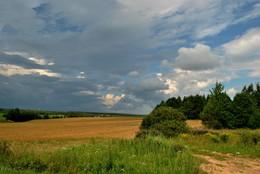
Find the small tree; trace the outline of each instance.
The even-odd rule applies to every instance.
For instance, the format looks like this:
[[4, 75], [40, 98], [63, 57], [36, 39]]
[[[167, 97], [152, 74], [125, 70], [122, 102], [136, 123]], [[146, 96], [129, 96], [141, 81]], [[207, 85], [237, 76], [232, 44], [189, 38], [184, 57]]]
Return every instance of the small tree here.
[[14, 109], [12, 109], [7, 112], [5, 116], [7, 120], [10, 120], [15, 121], [15, 122], [20, 120], [21, 116], [20, 109], [18, 108]]
[[179, 109], [180, 111], [184, 113], [185, 116], [189, 119], [199, 119], [199, 116], [201, 112], [202, 112], [204, 107], [206, 103], [206, 99], [205, 96], [203, 96], [196, 94], [198, 95], [192, 96], [193, 95], [184, 98], [183, 106]]
[[228, 123], [229, 128], [239, 128], [248, 127], [250, 118], [251, 117], [256, 114], [256, 108], [253, 96], [246, 92], [241, 92], [243, 93], [238, 93], [236, 94], [232, 103], [232, 109], [233, 117], [231, 118], [230, 119]]
[[219, 83], [217, 82], [212, 90], [210, 90], [210, 93], [208, 101], [202, 112], [200, 116], [203, 123], [205, 125], [210, 128], [214, 128], [217, 129], [228, 127], [228, 120], [232, 117], [232, 113], [230, 111], [231, 104], [231, 100], [228, 95], [224, 92], [223, 93], [224, 87], [221, 83]]

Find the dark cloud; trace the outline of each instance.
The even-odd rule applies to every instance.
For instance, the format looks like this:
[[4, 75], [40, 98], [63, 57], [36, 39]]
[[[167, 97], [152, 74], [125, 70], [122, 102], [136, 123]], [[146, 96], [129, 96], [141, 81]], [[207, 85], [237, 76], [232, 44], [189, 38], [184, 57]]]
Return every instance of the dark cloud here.
[[[151, 3], [145, 0], [134, 1], [108, 0], [83, 1], [79, 0], [46, 0], [0, 1], [0, 60], [0, 64], [16, 65], [12, 66], [0, 66], [1, 94], [0, 107], [6, 107], [43, 108], [53, 110], [77, 110], [106, 111], [142, 113], [147, 112], [163, 99], [171, 95], [179, 93], [184, 95], [205, 87], [213, 82], [201, 79], [202, 78], [216, 79], [218, 73], [203, 76], [199, 73], [208, 70], [218, 71], [220, 67], [219, 58], [203, 40], [222, 32], [230, 26], [251, 19], [258, 17], [256, 1], [251, 1], [246, 11], [240, 14], [238, 10], [246, 5], [247, 1], [240, 2], [226, 1], [214, 1], [195, 3], [191, 0], [185, 1], [155, 1]], [[119, 97], [110, 108], [102, 104], [103, 101], [108, 94]], [[177, 68], [198, 72], [192, 75], [187, 72], [174, 73]], [[201, 88], [185, 89], [193, 80]], [[14, 72], [16, 67], [21, 67], [20, 72], [7, 74], [7, 67]], [[35, 61], [27, 59], [31, 57], [45, 62], [40, 64]], [[189, 48], [198, 42], [204, 43], [199, 47]], [[26, 55], [16, 54], [8, 55], [7, 53], [22, 52]], [[161, 78], [155, 77], [157, 73], [162, 73]], [[176, 51], [182, 46], [182, 51]]]
[[1, 53], [0, 51], [0, 63], [5, 64], [17, 65], [25, 68], [32, 69], [45, 69], [44, 66], [37, 64], [32, 61], [27, 59], [27, 58], [17, 55], [8, 55], [4, 53]]

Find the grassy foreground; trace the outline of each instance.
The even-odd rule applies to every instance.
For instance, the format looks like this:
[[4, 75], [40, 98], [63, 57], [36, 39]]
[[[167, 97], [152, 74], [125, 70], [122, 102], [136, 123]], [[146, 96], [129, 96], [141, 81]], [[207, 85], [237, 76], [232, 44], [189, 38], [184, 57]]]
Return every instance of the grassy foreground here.
[[[115, 138], [88, 138], [90, 137], [79, 138], [41, 139], [37, 140], [33, 139], [20, 141], [16, 140], [0, 141], [0, 174], [24, 174], [43, 173], [47, 174], [52, 173], [104, 173], [155, 174], [155, 173], [162, 174], [172, 173], [181, 174], [197, 174], [204, 173], [200, 168], [201, 163], [205, 162], [195, 154], [200, 154], [210, 156], [221, 160], [225, 160], [225, 156], [221, 155], [227, 153], [240, 157], [260, 159], [260, 129], [252, 130], [247, 129], [231, 130], [212, 130], [204, 128], [199, 120], [191, 120], [186, 122], [192, 129], [189, 133], [181, 134], [177, 137], [171, 139], [160, 136], [155, 136], [147, 135], [146, 138], [121, 139]], [[120, 122], [124, 127], [137, 125], [130, 122], [122, 123], [121, 119]], [[112, 120], [113, 124], [119, 124], [116, 120]], [[27, 124], [37, 123], [36, 120]], [[10, 122], [10, 125], [15, 126], [16, 124]], [[115, 127], [120, 131], [122, 127]], [[104, 122], [110, 126], [109, 122]], [[5, 122], [0, 125], [4, 126]], [[76, 122], [70, 122], [75, 124]]]
[[172, 140], [166, 139], [162, 137], [152, 137], [150, 136], [145, 139], [133, 139], [129, 140], [115, 139], [110, 140], [100, 139], [92, 139], [84, 145], [65, 147], [54, 150], [39, 149], [23, 150], [19, 146], [19, 150], [12, 149], [8, 143], [5, 147], [6, 151], [5, 155], [0, 155], [0, 173], [29, 173], [27, 174], [34, 173], [127, 173], [132, 174], [136, 173], [140, 174], [167, 173], [189, 174], [202, 173], [199, 168], [200, 160], [192, 155], [190, 151], [184, 146], [177, 144]]

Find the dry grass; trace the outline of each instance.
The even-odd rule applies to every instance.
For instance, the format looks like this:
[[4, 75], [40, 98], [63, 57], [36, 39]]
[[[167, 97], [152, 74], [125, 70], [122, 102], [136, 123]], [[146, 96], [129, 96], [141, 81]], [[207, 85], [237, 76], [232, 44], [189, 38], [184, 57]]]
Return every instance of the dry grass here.
[[[18, 123], [0, 123], [0, 140], [15, 141], [39, 141], [44, 140], [67, 139], [79, 139], [95, 137], [114, 138], [133, 138], [138, 130], [142, 120], [142, 118], [138, 117], [90, 117], [86, 118], [74, 118], [54, 119], [38, 120], [34, 120], [26, 122]], [[199, 128], [203, 127], [201, 120], [187, 120], [186, 122], [190, 127], [195, 128]]]
[[186, 122], [189, 127], [194, 128], [204, 128], [204, 127], [201, 120], [187, 120]]
[[78, 139], [95, 137], [116, 138], [130, 138], [134, 137], [139, 128], [142, 118], [136, 117], [104, 117], [96, 118], [92, 117], [90, 118], [73, 118], [55, 119], [39, 120], [35, 120], [27, 122], [17, 123], [1, 123], [0, 128], [0, 140], [15, 141], [32, 141], [62, 139]]

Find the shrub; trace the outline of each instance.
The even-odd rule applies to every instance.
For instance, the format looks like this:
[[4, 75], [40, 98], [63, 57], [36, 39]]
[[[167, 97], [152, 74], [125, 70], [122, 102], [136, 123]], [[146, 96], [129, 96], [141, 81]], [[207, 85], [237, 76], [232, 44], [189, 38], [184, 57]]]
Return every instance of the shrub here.
[[182, 113], [177, 110], [170, 107], [159, 107], [155, 109], [154, 109], [149, 115], [144, 118], [141, 125], [141, 129], [149, 129], [150, 127], [163, 121], [177, 120], [178, 121], [185, 121], [186, 119], [186, 117]]
[[210, 133], [206, 133], [205, 136], [209, 137], [210, 140], [215, 143], [219, 143], [220, 141], [219, 137], [218, 136], [218, 135]]
[[[188, 128], [185, 122], [186, 118], [183, 114], [177, 110], [172, 108], [173, 107], [168, 107], [162, 106], [164, 107], [159, 107], [153, 110], [149, 115], [144, 118], [140, 127], [142, 132], [143, 131], [148, 131], [152, 134], [155, 135], [159, 135], [161, 134], [167, 137], [172, 137], [176, 136], [181, 133], [184, 133], [188, 131]], [[147, 133], [139, 133], [138, 137], [139, 136], [146, 134]]]
[[258, 143], [259, 141], [260, 143], [260, 134], [258, 133], [244, 132], [240, 132], [238, 133], [240, 137], [240, 144], [247, 146], [248, 145], [257, 145]]
[[182, 133], [184, 133], [188, 132], [188, 128], [185, 122], [181, 121], [171, 120], [169, 121], [164, 121], [156, 124], [151, 127], [152, 132], [156, 132], [154, 133], [156, 134], [160, 133], [167, 137], [175, 137]]
[[227, 142], [229, 138], [229, 134], [225, 133], [220, 133], [219, 136], [220, 140], [225, 143]]
[[150, 130], [144, 130], [136, 132], [136, 136], [134, 137], [144, 139], [149, 135], [152, 133], [151, 132]]

